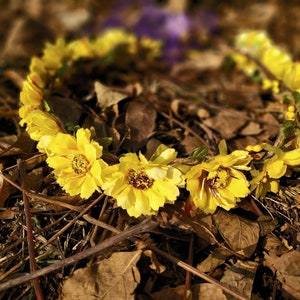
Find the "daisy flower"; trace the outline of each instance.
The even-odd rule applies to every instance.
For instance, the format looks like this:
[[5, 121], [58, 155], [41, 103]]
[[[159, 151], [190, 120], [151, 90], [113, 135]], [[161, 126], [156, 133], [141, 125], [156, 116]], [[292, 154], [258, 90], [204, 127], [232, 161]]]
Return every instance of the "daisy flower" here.
[[177, 154], [175, 150], [164, 145], [160, 145], [148, 161], [142, 153], [137, 154], [133, 153], [128, 153], [121, 157], [119, 164], [109, 167], [108, 174], [102, 187], [106, 194], [113, 197], [117, 200], [117, 204], [126, 210], [130, 216], [138, 217], [141, 215], [147, 215], [156, 214], [160, 208], [166, 203], [174, 203], [179, 193], [179, 187], [184, 185], [182, 174], [178, 169], [168, 164], [175, 159]]
[[102, 156], [102, 147], [96, 142], [91, 139], [91, 133], [89, 129], [81, 129], [76, 132], [76, 137], [72, 136], [68, 134], [60, 133], [54, 136], [47, 135], [42, 137], [37, 147], [48, 155], [47, 161], [48, 165], [54, 169], [53, 171], [57, 181], [64, 190], [72, 196], [79, 195], [83, 198], [87, 199], [97, 190], [98, 192], [103, 183], [102, 174], [107, 165], [100, 157]]
[[206, 161], [194, 166], [185, 174], [186, 180], [186, 189], [190, 192], [190, 196], [195, 205], [201, 209], [206, 213], [213, 213], [218, 206], [228, 210], [234, 207], [237, 201], [249, 194], [249, 183], [245, 176], [240, 170], [249, 170], [248, 165], [252, 158], [247, 151], [237, 150], [228, 155], [225, 142], [223, 139], [219, 146], [220, 154]]

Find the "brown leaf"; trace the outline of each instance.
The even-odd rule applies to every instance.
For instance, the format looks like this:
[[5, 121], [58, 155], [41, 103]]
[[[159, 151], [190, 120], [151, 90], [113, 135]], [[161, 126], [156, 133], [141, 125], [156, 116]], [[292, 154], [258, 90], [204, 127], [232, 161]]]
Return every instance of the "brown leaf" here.
[[214, 216], [214, 220], [219, 232], [226, 242], [231, 249], [246, 257], [250, 257], [255, 250], [258, 242], [260, 230], [258, 223], [251, 221], [230, 213], [223, 210], [219, 210], [217, 214]]
[[235, 137], [239, 129], [244, 126], [247, 121], [247, 113], [245, 112], [235, 110], [231, 109], [225, 109], [221, 111], [217, 114], [217, 115], [211, 118], [204, 120], [203, 121], [204, 124], [209, 127], [215, 130], [221, 134], [223, 138], [228, 139]]
[[155, 128], [155, 122], [157, 113], [155, 109], [149, 104], [141, 101], [133, 101], [129, 103], [126, 113], [125, 122], [128, 127], [129, 127], [130, 131], [130, 143], [129, 148], [134, 152], [141, 148], [146, 144], [147, 140], [152, 133]]
[[[225, 300], [227, 299], [222, 289], [214, 284], [210, 283], [203, 283], [201, 284], [192, 286], [193, 299], [196, 300], [212, 300], [210, 299], [219, 300]], [[199, 287], [199, 291], [198, 288], [198, 286]]]
[[10, 193], [10, 186], [8, 182], [0, 175], [0, 207], [3, 207], [6, 200], [9, 197]]
[[187, 291], [186, 297], [184, 297], [185, 287], [183, 284], [174, 288], [166, 288], [152, 294], [151, 295], [152, 299], [157, 300], [167, 300], [165, 299], [180, 300], [184, 299], [191, 300], [212, 300], [210, 299], [219, 300], [225, 300], [227, 299], [224, 294], [222, 289], [214, 284], [208, 283], [203, 283], [199, 284], [195, 284], [191, 286], [191, 290]]
[[104, 108], [112, 106], [123, 100], [129, 96], [127, 94], [116, 91], [111, 88], [108, 87], [97, 81], [96, 81], [94, 85], [96, 94], [97, 96], [98, 103], [101, 108]]
[[276, 274], [277, 279], [282, 283], [282, 288], [296, 299], [300, 299], [300, 252], [296, 251], [292, 251], [282, 255], [281, 257], [276, 257], [274, 258], [265, 254], [265, 260], [264, 264], [272, 269]]
[[[238, 260], [237, 262], [224, 272], [224, 275], [220, 281], [222, 283], [238, 291], [250, 299], [254, 280], [258, 264], [258, 263], [250, 261], [244, 261]], [[229, 299], [234, 299], [230, 297]]]
[[[182, 300], [185, 292], [185, 286], [183, 285], [181, 285], [174, 288], [165, 288], [159, 291], [152, 294], [151, 295], [152, 299], [157, 300], [163, 300], [167, 299], [178, 300]], [[188, 291], [188, 295], [187, 295], [186, 299], [191, 300], [192, 300], [192, 296], [190, 291]]]
[[262, 216], [257, 220], [260, 228], [260, 236], [264, 236], [273, 231], [275, 228], [278, 222], [274, 219], [267, 215], [266, 216]]
[[151, 250], [146, 250], [142, 253], [146, 256], [149, 257], [151, 261], [151, 265], [149, 267], [154, 270], [155, 270], [155, 272], [159, 274], [164, 272], [166, 270], [166, 266], [160, 263], [157, 257], [153, 251]]
[[0, 213], [0, 219], [5, 220], [10, 220], [14, 218], [14, 217], [17, 213], [18, 212], [11, 210], [13, 209], [3, 209], [5, 210], [1, 210]]
[[250, 121], [248, 125], [247, 123], [247, 126], [243, 128], [240, 132], [241, 135], [255, 135], [259, 134], [262, 130], [259, 124], [255, 122], [251, 121], [251, 123]]
[[273, 234], [269, 233], [265, 238], [263, 241], [264, 247], [264, 248], [271, 256], [273, 255], [278, 256], [276, 255], [281, 255], [287, 252], [288, 252], [288, 248], [286, 247], [285, 246], [279, 238]]
[[136, 264], [140, 258], [142, 251], [141, 250], [133, 252], [117, 252], [112, 254], [110, 258], [98, 262], [94, 264], [81, 269], [76, 270], [72, 276], [64, 282], [62, 289], [62, 293], [59, 298], [61, 300], [72, 300], [74, 299], [83, 300], [87, 299], [92, 300], [104, 299], [102, 300], [113, 300], [134, 299], [134, 291], [140, 280], [140, 275], [138, 270]]
[[217, 248], [205, 259], [200, 263], [197, 265], [197, 269], [203, 272], [209, 273], [213, 272], [216, 268], [225, 262], [229, 257], [233, 255], [232, 252], [223, 248]]

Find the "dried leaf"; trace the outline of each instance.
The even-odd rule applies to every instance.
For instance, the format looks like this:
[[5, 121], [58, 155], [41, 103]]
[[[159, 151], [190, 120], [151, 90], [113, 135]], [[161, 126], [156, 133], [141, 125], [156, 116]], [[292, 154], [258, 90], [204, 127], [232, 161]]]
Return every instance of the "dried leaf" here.
[[[214, 284], [208, 283], [201, 283], [203, 284], [194, 285], [192, 286], [193, 300], [212, 300], [210, 299], [219, 300], [225, 300], [227, 299], [222, 289]], [[199, 292], [198, 290], [199, 287]]]
[[273, 219], [269, 216], [262, 216], [257, 220], [260, 228], [260, 236], [264, 236], [273, 231], [278, 223], [277, 220]]
[[66, 280], [62, 288], [62, 293], [59, 298], [61, 300], [72, 300], [74, 299], [83, 300], [87, 299], [92, 300], [104, 299], [102, 300], [119, 300], [128, 299], [126, 300], [134, 299], [134, 291], [140, 280], [140, 275], [138, 270], [136, 264], [140, 258], [142, 251], [140, 250], [133, 252], [117, 252], [112, 254], [110, 258], [98, 262], [92, 265], [75, 271], [72, 277]]
[[3, 209], [5, 210], [1, 210], [0, 213], [0, 219], [3, 220], [9, 220], [13, 219], [17, 212], [12, 210], [13, 209]]
[[259, 124], [255, 122], [251, 122], [253, 121], [249, 122], [249, 124], [247, 124], [247, 126], [243, 128], [240, 132], [241, 135], [255, 135], [259, 134], [262, 130]]
[[[163, 300], [167, 299], [178, 300], [182, 300], [185, 292], [185, 286], [183, 285], [181, 285], [174, 288], [166, 288], [152, 294], [151, 295], [152, 299], [155, 300]], [[192, 300], [192, 296], [191, 291], [187, 291], [188, 294], [186, 298], [188, 300]]]
[[203, 283], [199, 284], [191, 285], [191, 290], [187, 291], [186, 297], [184, 297], [185, 287], [183, 284], [174, 288], [166, 288], [152, 294], [151, 295], [153, 300], [167, 300], [165, 299], [180, 300], [184, 299], [191, 300], [212, 300], [210, 299], [219, 300], [225, 300], [227, 299], [223, 292], [221, 288], [213, 284], [209, 283]]
[[258, 242], [260, 230], [259, 226], [257, 222], [250, 221], [246, 219], [230, 213], [223, 210], [219, 210], [217, 214], [214, 216], [214, 220], [217, 227], [220, 233], [228, 245], [231, 249], [246, 257], [250, 257], [255, 250]]
[[205, 259], [200, 263], [197, 265], [197, 269], [203, 272], [210, 273], [212, 273], [215, 269], [226, 261], [229, 257], [233, 255], [232, 252], [223, 248], [217, 248]]
[[96, 81], [94, 85], [96, 94], [97, 96], [98, 103], [101, 108], [104, 108], [112, 106], [118, 103], [128, 97], [128, 95], [124, 93], [121, 93], [110, 88], [97, 81]]
[[151, 259], [151, 265], [149, 267], [154, 270], [155, 270], [155, 272], [159, 274], [164, 272], [166, 270], [166, 266], [160, 263], [157, 257], [153, 251], [151, 250], [146, 250], [142, 253]]
[[185, 148], [187, 154], [190, 154], [195, 148], [199, 147], [199, 138], [198, 138], [194, 136], [187, 135], [182, 141], [181, 143]]
[[271, 256], [273, 255], [278, 256], [276, 255], [281, 255], [284, 253], [288, 252], [288, 249], [287, 249], [279, 238], [273, 234], [269, 234], [265, 237], [264, 242], [264, 248]]
[[221, 134], [223, 138], [228, 139], [235, 137], [239, 129], [244, 126], [247, 121], [247, 113], [245, 112], [235, 110], [231, 109], [225, 109], [221, 111], [217, 114], [217, 115], [211, 118], [204, 120], [203, 121], [204, 124], [209, 127], [213, 129]]
[[[254, 280], [258, 264], [256, 262], [248, 261], [242, 261], [238, 260], [237, 262], [224, 272], [224, 275], [220, 281], [222, 283], [226, 284], [227, 286], [236, 290], [243, 294], [250, 299]], [[227, 299], [231, 300], [235, 298], [227, 294]]]
[[265, 254], [265, 260], [264, 264], [272, 269], [276, 274], [277, 279], [282, 283], [282, 288], [296, 299], [300, 299], [300, 252], [296, 251], [292, 251], [282, 255], [281, 257], [276, 257], [274, 258]]
[[4, 180], [4, 179], [0, 174], [0, 207], [3, 207], [6, 199], [9, 197], [10, 193], [10, 186], [8, 182]]
[[125, 121], [126, 125], [130, 128], [130, 143], [129, 147], [131, 147], [132, 151], [135, 152], [146, 144], [147, 140], [152, 133], [155, 128], [155, 122], [157, 113], [155, 109], [149, 104], [141, 101], [133, 101], [129, 103], [126, 114]]

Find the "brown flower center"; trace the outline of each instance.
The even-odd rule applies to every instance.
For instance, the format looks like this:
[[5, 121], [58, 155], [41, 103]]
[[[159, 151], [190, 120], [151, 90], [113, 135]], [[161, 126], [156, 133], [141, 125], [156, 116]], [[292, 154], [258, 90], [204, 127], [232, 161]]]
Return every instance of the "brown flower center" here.
[[210, 188], [210, 189], [214, 189], [223, 188], [227, 186], [230, 178], [230, 176], [228, 172], [228, 170], [223, 169], [219, 169], [216, 171], [209, 172], [208, 176], [207, 177], [207, 181]]
[[130, 169], [128, 172], [128, 183], [134, 187], [135, 188], [141, 190], [146, 190], [152, 187], [154, 180], [145, 173], [144, 170], [136, 170]]
[[89, 163], [85, 156], [81, 154], [76, 154], [73, 159], [71, 164], [72, 166], [72, 168], [76, 174], [80, 175], [86, 173], [88, 171], [88, 167]]

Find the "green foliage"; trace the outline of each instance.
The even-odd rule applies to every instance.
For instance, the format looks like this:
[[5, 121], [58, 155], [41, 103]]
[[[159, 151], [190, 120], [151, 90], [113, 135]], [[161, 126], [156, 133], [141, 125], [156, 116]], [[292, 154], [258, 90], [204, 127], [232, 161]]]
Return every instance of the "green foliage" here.
[[189, 156], [189, 158], [195, 159], [199, 161], [200, 162], [202, 162], [205, 158], [208, 152], [208, 147], [204, 146], [200, 146], [200, 147], [195, 148], [191, 153]]

